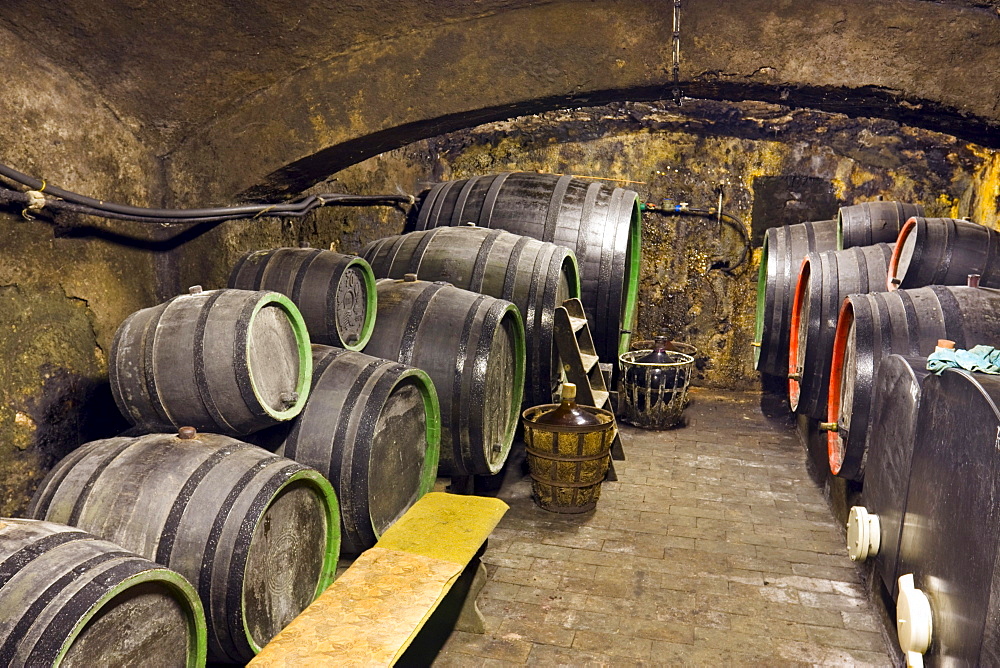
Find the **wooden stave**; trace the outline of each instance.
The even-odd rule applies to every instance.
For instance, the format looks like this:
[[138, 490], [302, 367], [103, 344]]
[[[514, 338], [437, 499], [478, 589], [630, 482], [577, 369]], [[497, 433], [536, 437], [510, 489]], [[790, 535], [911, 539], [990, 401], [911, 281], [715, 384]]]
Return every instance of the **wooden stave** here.
[[[428, 374], [437, 390], [442, 424], [439, 468], [443, 475], [491, 475], [499, 472], [505, 462], [516, 430], [524, 383], [525, 349], [523, 327], [518, 309], [511, 302], [469, 292], [442, 282], [406, 281], [379, 279], [376, 283], [379, 294], [379, 312], [374, 333], [364, 353], [420, 368]], [[511, 403], [506, 420], [507, 428], [498, 452], [487, 452], [483, 434], [490, 425], [481, 411], [473, 412], [472, 407], [483, 406], [489, 351], [482, 348], [490, 345], [498, 328], [506, 322], [512, 331], [514, 340], [514, 377], [512, 382]], [[434, 304], [442, 295], [467, 307], [459, 334], [455, 336], [455, 323], [446, 318], [436, 323], [427, 321], [426, 312], [433, 305], [436, 312], [441, 304]], [[462, 361], [461, 370], [456, 369], [456, 357], [436, 361], [424, 341], [435, 340], [454, 340], [453, 351], [465, 352], [475, 350], [470, 362]], [[471, 444], [481, 443], [479, 450]]]
[[[252, 290], [272, 290], [288, 296], [301, 312], [313, 342], [359, 352], [363, 349], [371, 335], [376, 311], [376, 294], [372, 269], [363, 258], [319, 249], [297, 248], [279, 248], [268, 250], [248, 251], [237, 262], [231, 271], [228, 283], [229, 287]], [[365, 287], [365, 313], [360, 335], [356, 341], [345, 341], [338, 324], [340, 317], [336, 304], [337, 287], [347, 271], [359, 271]]]
[[[193, 584], [206, 611], [209, 660], [247, 662], [266, 644], [251, 638], [243, 616], [245, 572], [258, 526], [276, 497], [294, 485], [310, 485], [324, 505], [327, 530], [325, 554], [313, 599], [333, 580], [339, 549], [338, 503], [330, 483], [314, 470], [230, 437], [198, 433], [195, 439], [182, 439], [170, 434], [151, 434], [138, 437], [120, 437], [89, 442], [57, 464], [40, 484], [26, 514], [37, 519], [67, 523], [90, 532], [178, 572]], [[210, 522], [185, 511], [189, 508], [208, 508], [213, 516]], [[150, 478], [165, 470], [180, 473], [152, 484]], [[111, 507], [106, 511], [94, 507], [94, 498], [100, 503], [102, 490]], [[141, 510], [142, 520], [130, 521], [129, 508]], [[171, 492], [166, 503], [160, 501], [165, 484]], [[113, 476], [115, 466], [124, 469], [127, 475]], [[188, 549], [188, 544], [201, 545], [201, 549]], [[241, 515], [239, 522], [225, 520]], [[145, 466], [145, 472], [129, 465]], [[224, 579], [226, 586], [215, 586]]]
[[[100, 614], [106, 614], [117, 597], [144, 585], [154, 585], [181, 609], [188, 634], [186, 666], [203, 666], [206, 658], [206, 631], [204, 611], [196, 591], [188, 581], [178, 573], [90, 534], [65, 525], [30, 519], [0, 519], [0, 601], [6, 613], [0, 621], [0, 661], [9, 666], [40, 665], [59, 665], [73, 653], [72, 647], [88, 629], [88, 623]], [[20, 587], [37, 594], [25, 615], [17, 620], [9, 613], [24, 600], [23, 595], [15, 592]]]
[[[368, 244], [361, 252], [379, 278], [401, 279], [408, 273], [415, 273], [420, 280], [448, 282], [457, 287], [513, 302], [518, 307], [525, 326], [528, 377], [524, 401], [535, 405], [553, 401], [553, 389], [560, 375], [554, 337], [554, 309], [564, 301], [559, 298], [563, 276], [568, 286], [568, 298], [580, 296], [579, 271], [574, 253], [565, 247], [496, 229], [463, 226], [459, 227], [439, 227], [386, 238]], [[457, 267], [448, 251], [463, 242], [468, 243], [467, 251], [477, 250], [473, 261]], [[529, 272], [512, 272], [511, 268], [526, 266], [531, 263]]]
[[[273, 292], [227, 289], [181, 295], [159, 305], [132, 313], [119, 327], [112, 344], [109, 371], [112, 393], [119, 410], [134, 425], [148, 432], [169, 431], [185, 426], [232, 435], [244, 435], [298, 415], [305, 402], [311, 377], [311, 356], [307, 354], [309, 341], [304, 322], [294, 304], [284, 295]], [[295, 386], [296, 400], [286, 409], [277, 409], [262, 402], [247, 358], [242, 356], [251, 324], [261, 310], [274, 306], [284, 313], [296, 338], [298, 372]], [[219, 407], [218, 399], [242, 398]], [[232, 366], [218, 365], [218, 360], [232, 359]], [[216, 364], [197, 364], [212, 359]]]
[[[619, 354], [627, 351], [636, 312], [641, 241], [641, 216], [636, 192], [564, 175], [525, 173], [503, 173], [456, 181], [442, 182], [422, 194], [417, 215], [412, 218], [412, 229], [423, 230], [445, 225], [453, 226], [473, 222], [482, 227], [495, 227], [565, 246], [574, 252], [580, 265], [581, 297], [600, 358], [616, 362]], [[523, 211], [510, 212], [504, 208], [512, 201], [548, 202], [544, 215], [526, 216]], [[586, 226], [573, 221], [574, 215], [586, 221]]]

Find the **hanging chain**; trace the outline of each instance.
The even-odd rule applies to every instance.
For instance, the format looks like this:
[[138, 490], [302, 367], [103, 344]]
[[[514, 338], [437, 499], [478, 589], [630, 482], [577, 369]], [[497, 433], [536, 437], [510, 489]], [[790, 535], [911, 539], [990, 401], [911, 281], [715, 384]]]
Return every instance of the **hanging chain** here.
[[674, 103], [680, 106], [682, 97], [679, 80], [680, 80], [680, 18], [681, 0], [674, 0], [673, 17], [672, 58], [673, 92]]

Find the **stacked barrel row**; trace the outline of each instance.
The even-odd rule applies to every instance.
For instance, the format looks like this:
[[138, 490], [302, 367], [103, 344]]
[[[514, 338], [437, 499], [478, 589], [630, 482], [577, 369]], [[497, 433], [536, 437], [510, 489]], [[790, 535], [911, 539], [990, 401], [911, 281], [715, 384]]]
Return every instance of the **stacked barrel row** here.
[[[192, 291], [126, 318], [113, 341], [110, 376], [116, 403], [135, 428], [126, 436], [83, 444], [57, 465], [43, 481], [28, 512], [40, 521], [0, 520], [0, 603], [7, 596], [13, 609], [44, 580], [67, 584], [65, 597], [52, 588], [0, 631], [0, 652], [13, 666], [32, 662], [198, 664], [209, 662], [244, 663], [331, 582], [338, 553], [364, 550], [434, 483], [440, 466], [447, 476], [497, 473], [507, 458], [522, 400], [549, 402], [560, 374], [552, 333], [553, 310], [567, 298], [581, 296], [581, 276], [591, 286], [592, 298], [614, 314], [609, 346], [627, 345], [626, 323], [634, 316], [639, 226], [635, 194], [566, 177], [502, 175], [478, 179], [488, 185], [477, 221], [532, 223], [530, 215], [509, 216], [510, 211], [548, 206], [537, 236], [578, 225], [578, 247], [591, 247], [582, 272], [573, 249], [496, 229], [468, 226], [422, 231], [374, 242], [366, 250], [382, 281], [363, 258], [310, 249], [286, 248], [248, 252], [234, 266], [227, 289]], [[121, 632], [122, 620], [140, 613], [149, 623], [144, 633]], [[442, 184], [432, 197], [440, 214], [451, 186]], [[474, 187], [464, 184], [461, 204], [472, 203]], [[526, 395], [525, 354], [532, 362]]]
[[[1000, 286], [997, 267], [1000, 238], [992, 229], [964, 220], [925, 217], [910, 204], [875, 202], [841, 209], [838, 220], [768, 231], [758, 293], [759, 370], [788, 376], [789, 406], [826, 432], [830, 472], [859, 482], [864, 506], [852, 509], [847, 535], [852, 559], [872, 558], [873, 568], [889, 594], [896, 598], [900, 644], [904, 651], [927, 654], [928, 664], [992, 665], [1000, 655], [1000, 635], [989, 630], [1000, 612], [1000, 603], [991, 597], [993, 579], [1000, 576], [995, 519], [1000, 511], [1000, 491], [995, 485], [1000, 427], [1000, 386], [995, 377], [948, 369], [940, 377], [927, 372], [927, 359], [941, 339], [951, 339], [959, 349], [977, 345], [1000, 346], [1000, 291], [987, 288]], [[833, 230], [838, 249], [821, 250]], [[797, 256], [797, 281], [777, 285], [793, 274]]]

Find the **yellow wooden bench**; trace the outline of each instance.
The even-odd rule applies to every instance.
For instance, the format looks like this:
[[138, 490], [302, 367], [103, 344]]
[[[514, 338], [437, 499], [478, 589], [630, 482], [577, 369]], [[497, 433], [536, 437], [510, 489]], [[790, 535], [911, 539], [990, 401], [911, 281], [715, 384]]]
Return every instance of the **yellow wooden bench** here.
[[376, 546], [361, 554], [347, 570], [308, 607], [262, 649], [248, 665], [257, 668], [332, 666], [386, 666], [397, 662], [456, 583], [463, 579], [465, 587], [455, 587], [455, 595], [471, 591], [466, 601], [458, 600], [465, 630], [476, 630], [475, 596], [485, 579], [485, 571], [479, 559], [487, 538], [509, 507], [499, 499], [432, 492], [420, 499], [381, 537]]

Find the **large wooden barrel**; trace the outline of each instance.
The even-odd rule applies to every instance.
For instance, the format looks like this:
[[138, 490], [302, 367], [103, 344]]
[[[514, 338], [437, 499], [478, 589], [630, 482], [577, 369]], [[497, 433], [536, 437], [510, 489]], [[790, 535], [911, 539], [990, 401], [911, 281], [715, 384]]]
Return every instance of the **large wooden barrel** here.
[[417, 230], [474, 223], [480, 227], [497, 228], [564, 246], [573, 251], [580, 265], [581, 297], [598, 354], [603, 361], [617, 363], [618, 355], [627, 351], [636, 312], [641, 251], [641, 216], [637, 194], [633, 191], [610, 186], [602, 182], [561, 175], [530, 173], [503, 173], [440, 183], [421, 195], [413, 226]]
[[373, 546], [383, 532], [435, 484], [438, 467], [441, 421], [435, 386], [424, 371], [392, 361], [327, 346], [313, 345], [313, 385], [305, 409], [296, 419], [252, 436], [253, 441], [298, 462], [317, 469], [331, 481], [338, 497], [341, 514], [341, 553], [357, 554]]
[[337, 503], [332, 487], [319, 472], [230, 437], [181, 431], [183, 436], [161, 434], [106, 439], [85, 444], [62, 460], [43, 481], [29, 507], [29, 516], [79, 527], [179, 572], [195, 585], [207, 613], [209, 660], [245, 663], [319, 594], [333, 579], [339, 551], [339, 524]]
[[418, 281], [412, 273], [405, 280], [382, 279], [377, 281], [378, 309], [375, 330], [365, 352], [421, 369], [429, 375], [438, 393], [442, 419], [440, 469], [446, 475], [495, 474], [503, 467], [515, 433], [524, 385], [525, 346], [523, 325], [517, 308], [510, 302], [456, 288], [447, 283]]
[[1000, 424], [1000, 378], [950, 369], [939, 375], [925, 378], [919, 412], [898, 561], [898, 573], [913, 575], [913, 585], [924, 593], [930, 604], [932, 621], [931, 644], [925, 656], [925, 666], [1000, 666], [1000, 599], [997, 595], [1000, 531], [1000, 451], [997, 447], [997, 435]]
[[948, 218], [926, 218], [916, 217], [908, 220], [900, 232], [888, 273], [888, 286], [890, 290], [923, 287], [929, 285], [965, 285], [969, 274], [981, 274], [980, 283], [983, 287], [1000, 287], [1000, 233], [975, 223]]
[[792, 409], [801, 414], [818, 419], [825, 419], [832, 347], [837, 320], [843, 300], [849, 294], [885, 290], [884, 278], [893, 247], [883, 243], [872, 246], [809, 254], [803, 261], [794, 293], [789, 346], [789, 402]]
[[858, 246], [868, 246], [879, 243], [890, 243], [895, 242], [904, 223], [911, 217], [924, 215], [923, 205], [891, 201], [874, 201], [839, 208], [837, 226], [837, 249], [845, 249]]
[[206, 657], [206, 633], [204, 612], [196, 591], [182, 575], [83, 531], [55, 523], [25, 519], [0, 519], [0, 665], [12, 667], [41, 666], [88, 668], [95, 666], [161, 666], [165, 668], [203, 667]]
[[294, 417], [301, 411], [307, 396], [311, 378], [311, 358], [307, 331], [298, 309], [286, 296], [273, 292], [234, 290], [201, 291], [197, 285], [190, 294], [178, 296], [160, 305], [135, 312], [122, 323], [114, 338], [109, 366], [111, 388], [118, 407], [129, 421], [147, 431], [171, 431], [183, 426], [234, 435], [243, 435]]
[[401, 279], [406, 273], [414, 273], [422, 280], [447, 282], [460, 288], [511, 301], [519, 308], [525, 327], [527, 370], [524, 400], [532, 405], [551, 403], [561, 377], [558, 353], [554, 338], [554, 309], [569, 298], [580, 296], [580, 283], [575, 255], [565, 247], [506, 232], [470, 226], [437, 228], [386, 238], [369, 244], [362, 253], [378, 277]]
[[1000, 291], [994, 289], [944, 286], [931, 286], [917, 289], [849, 296], [842, 306], [834, 339], [828, 402], [828, 422], [837, 426], [827, 434], [831, 472], [856, 480], [860, 475], [870, 433], [872, 391], [882, 359], [893, 353], [925, 357], [933, 352], [938, 339], [951, 339], [960, 349], [979, 344], [1000, 346]]
[[808, 253], [836, 249], [836, 220], [803, 223], [794, 225], [771, 228], [765, 232], [757, 280], [754, 355], [755, 368], [759, 371], [784, 378], [788, 372], [788, 351], [791, 313], [796, 280], [803, 260]]
[[369, 339], [374, 322], [376, 294], [373, 273], [367, 262], [359, 257], [324, 250], [304, 248], [277, 248], [279, 249], [251, 251], [243, 255], [233, 268], [228, 283], [230, 288], [274, 291], [288, 296], [299, 309], [306, 324], [312, 342], [354, 350], [362, 350]]
[[887, 357], [882, 361], [874, 390], [873, 420], [867, 453], [863, 457], [861, 473], [865, 476], [861, 502], [868, 512], [879, 517], [880, 532], [879, 549], [873, 560], [873, 566], [889, 593], [895, 597], [898, 576], [897, 561], [921, 397], [921, 383], [929, 373], [926, 369], [926, 359], [922, 357], [906, 357], [894, 354]]

